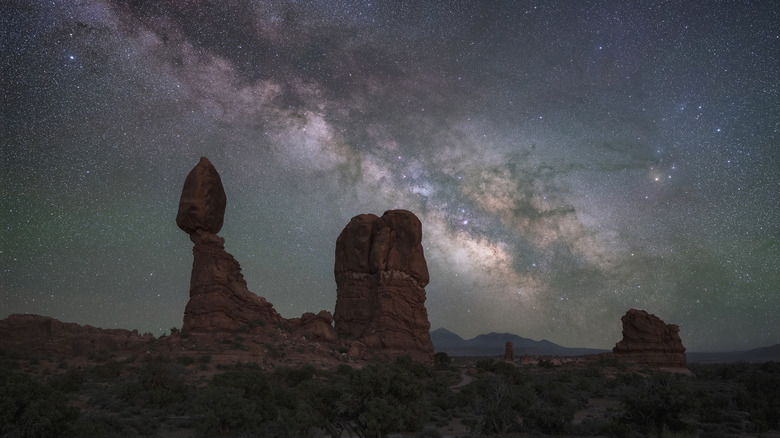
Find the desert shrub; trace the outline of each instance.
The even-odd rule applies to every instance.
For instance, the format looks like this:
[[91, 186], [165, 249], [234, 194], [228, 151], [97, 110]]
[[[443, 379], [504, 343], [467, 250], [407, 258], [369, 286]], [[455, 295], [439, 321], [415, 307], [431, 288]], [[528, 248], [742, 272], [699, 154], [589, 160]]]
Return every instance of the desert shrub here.
[[113, 357], [110, 351], [104, 348], [99, 348], [99, 349], [88, 354], [88, 360], [95, 362], [104, 362]]
[[94, 366], [91, 371], [91, 374], [99, 378], [114, 378], [119, 377], [121, 373], [123, 368], [123, 364], [112, 359], [107, 361], [103, 364]]
[[84, 381], [84, 377], [81, 371], [77, 369], [69, 369], [67, 372], [50, 377], [47, 382], [53, 389], [66, 393], [79, 391]]
[[534, 399], [533, 394], [526, 384], [520, 384], [510, 376], [500, 374], [494, 376], [490, 376], [476, 381], [464, 389], [463, 393], [469, 401], [469, 407], [474, 417], [470, 425], [473, 433], [486, 435], [505, 433], [517, 425], [522, 414], [526, 412]]
[[337, 366], [336, 371], [336, 375], [343, 376], [350, 376], [354, 370], [352, 367], [346, 364], [341, 364]]
[[743, 371], [739, 378], [744, 385], [746, 391], [740, 394], [737, 401], [740, 408], [750, 413], [754, 431], [759, 432], [780, 428], [780, 364], [775, 362], [767, 362], [750, 370]]
[[602, 355], [599, 359], [599, 365], [606, 367], [613, 367], [625, 371], [628, 367], [626, 363], [620, 360], [616, 357], [612, 355]]
[[553, 381], [535, 385], [535, 391], [537, 398], [527, 411], [524, 420], [525, 426], [533, 431], [549, 434], [558, 435], [568, 433], [571, 428], [571, 422], [578, 406], [577, 401], [571, 397], [567, 390], [566, 386], [559, 382]]
[[428, 380], [426, 387], [426, 392], [428, 393], [432, 406], [443, 411], [447, 411], [452, 409], [457, 405], [458, 399], [455, 397], [450, 389], [452, 383], [450, 375], [446, 374], [438, 373]]
[[274, 419], [277, 415], [276, 402], [267, 378], [262, 370], [259, 366], [252, 364], [238, 366], [233, 369], [221, 374], [215, 375], [209, 385], [210, 387], [227, 388], [233, 388], [241, 391], [241, 397], [253, 403], [258, 414], [262, 419], [267, 420]]
[[195, 358], [191, 356], [178, 356], [176, 359], [178, 363], [184, 366], [188, 366], [193, 364], [195, 362]]
[[640, 376], [631, 386], [625, 386], [621, 392], [620, 397], [624, 411], [622, 420], [628, 424], [636, 426], [640, 432], [645, 434], [652, 433], [660, 436], [665, 430], [674, 432], [686, 430], [687, 426], [683, 419], [692, 409], [694, 405], [687, 383], [681, 375], [662, 372], [656, 372], [647, 377]]
[[582, 370], [580, 376], [584, 379], [592, 380], [597, 381], [605, 377], [601, 368], [601, 367], [595, 364], [590, 364]]
[[190, 395], [190, 389], [186, 384], [183, 378], [184, 370], [179, 366], [168, 363], [168, 358], [152, 358], [144, 360], [143, 364], [138, 368], [136, 380], [132, 380], [123, 384], [118, 391], [120, 398], [135, 405], [157, 408], [165, 408], [174, 409], [176, 405], [186, 402]]
[[431, 367], [419, 362], [412, 360], [410, 356], [405, 355], [397, 358], [394, 362], [393, 367], [399, 370], [402, 370], [411, 373], [413, 377], [423, 379], [431, 377], [433, 374], [433, 370]]
[[363, 436], [383, 436], [389, 432], [412, 432], [421, 430], [423, 423], [428, 417], [429, 407], [423, 391], [424, 385], [412, 374], [416, 366], [409, 367], [403, 362], [392, 364], [373, 364], [359, 370], [353, 370], [350, 374], [346, 390], [339, 400], [350, 427]]
[[439, 352], [434, 354], [434, 368], [437, 370], [447, 370], [451, 369], [452, 359], [447, 353], [443, 352]]
[[496, 368], [496, 360], [492, 358], [481, 359], [476, 361], [475, 366], [478, 371], [485, 372], [494, 372]]
[[254, 403], [247, 399], [243, 390], [238, 388], [226, 386], [210, 386], [200, 390], [195, 402], [195, 408], [201, 415], [196, 422], [196, 432], [198, 436], [223, 436], [228, 434], [235, 436], [258, 428], [261, 423], [267, 419]]
[[[303, 425], [311, 426], [327, 431], [330, 436], [339, 438], [352, 422], [342, 399], [349, 391], [349, 380], [352, 373], [352, 368], [346, 366], [339, 372], [329, 373], [326, 379], [311, 379], [294, 388], [299, 392], [298, 400], [293, 413], [284, 415], [288, 434], [294, 436], [304, 436], [308, 434], [302, 432]], [[295, 423], [292, 427], [289, 423]]]
[[28, 375], [16, 372], [5, 372], [0, 374], [0, 436], [7, 437], [23, 437], [62, 436], [68, 429], [68, 423], [78, 418], [79, 413], [77, 409], [66, 406], [66, 398], [63, 393], [54, 389], [48, 385], [37, 381]]
[[89, 416], [83, 416], [71, 425], [70, 431], [70, 436], [82, 438], [98, 438], [110, 436], [127, 436], [133, 434], [133, 431], [123, 424], [117, 416], [113, 415], [98, 415], [94, 414]]
[[308, 364], [300, 368], [290, 368], [284, 367], [276, 370], [275, 374], [283, 380], [285, 384], [291, 387], [294, 387], [304, 382], [312, 379], [316, 373], [316, 369], [312, 365]]

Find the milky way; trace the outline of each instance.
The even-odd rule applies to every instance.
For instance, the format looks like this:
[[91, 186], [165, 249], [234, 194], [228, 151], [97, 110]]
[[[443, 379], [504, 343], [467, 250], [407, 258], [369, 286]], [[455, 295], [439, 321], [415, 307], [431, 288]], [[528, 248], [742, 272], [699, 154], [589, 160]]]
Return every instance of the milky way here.
[[174, 224], [183, 179], [203, 155], [219, 170], [229, 199], [222, 235], [228, 251], [241, 263], [250, 290], [268, 299], [285, 318], [335, 307], [334, 254], [336, 237], [353, 215], [403, 208], [415, 212], [423, 222], [423, 244], [431, 275], [426, 304], [433, 328], [445, 327], [465, 337], [496, 330], [570, 346], [610, 348], [621, 338], [620, 318], [630, 307], [644, 309], [679, 327], [688, 351], [739, 350], [780, 343], [780, 94], [780, 8], [772, 1], [742, 3], [668, 2], [324, 1], [320, 2], [204, 1], [11, 1], [0, 4], [2, 117], [1, 151], [0, 318], [12, 313], [38, 313], [77, 323], [161, 332], [180, 326], [188, 294], [192, 243]]

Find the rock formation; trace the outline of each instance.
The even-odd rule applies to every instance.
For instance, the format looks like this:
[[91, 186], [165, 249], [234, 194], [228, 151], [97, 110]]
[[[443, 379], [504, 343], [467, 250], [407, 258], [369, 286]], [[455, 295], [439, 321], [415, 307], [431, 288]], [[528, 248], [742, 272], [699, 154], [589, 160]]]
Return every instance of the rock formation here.
[[504, 357], [505, 361], [514, 362], [513, 342], [511, 341], [507, 341], [505, 345], [505, 350]]
[[658, 317], [643, 310], [631, 309], [621, 318], [623, 325], [623, 339], [617, 343], [613, 350], [616, 357], [626, 361], [654, 367], [667, 368], [686, 368], [686, 362], [685, 349], [678, 334], [679, 326], [671, 324], [666, 324]]
[[336, 244], [334, 273], [337, 285], [337, 300], [334, 314], [335, 328], [340, 338], [359, 343], [367, 349], [378, 350], [392, 354], [407, 354], [418, 359], [431, 360], [434, 352], [429, 332], [430, 326], [425, 305], [425, 287], [430, 279], [421, 243], [422, 233], [421, 221], [412, 213], [405, 210], [391, 210], [378, 217], [372, 214], [354, 216], [337, 238]]
[[317, 314], [307, 312], [303, 314], [301, 318], [294, 318], [286, 320], [293, 331], [315, 341], [322, 341], [332, 343], [337, 341], [336, 333], [333, 327], [333, 317], [330, 312], [322, 310]]
[[234, 331], [253, 324], [280, 323], [282, 319], [269, 302], [249, 291], [239, 264], [224, 248], [224, 239], [216, 235], [222, 226], [226, 204], [226, 196], [218, 173], [209, 160], [203, 156], [185, 179], [176, 220], [178, 226], [188, 234], [195, 245], [193, 249], [194, 258], [190, 284], [190, 298], [186, 306], [182, 331], [208, 331], [223, 330]]
[[0, 321], [0, 348], [26, 353], [40, 353], [53, 354], [59, 356], [74, 356], [85, 355], [102, 351], [112, 351], [128, 348], [154, 340], [154, 336], [150, 334], [139, 335], [136, 329], [132, 331], [121, 329], [102, 329], [87, 325], [81, 325], [73, 323], [65, 323], [53, 318], [44, 316], [24, 314], [13, 314]]

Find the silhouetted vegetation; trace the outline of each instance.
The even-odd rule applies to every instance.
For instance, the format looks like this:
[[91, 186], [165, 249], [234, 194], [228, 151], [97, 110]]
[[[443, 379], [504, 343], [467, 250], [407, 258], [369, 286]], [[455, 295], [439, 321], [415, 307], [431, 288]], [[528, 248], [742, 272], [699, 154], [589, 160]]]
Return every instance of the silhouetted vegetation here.
[[[217, 374], [197, 374], [212, 361], [210, 356], [168, 358], [160, 355], [109, 359], [79, 367], [61, 360], [38, 358], [35, 362], [0, 351], [0, 437], [49, 436], [155, 436], [186, 429], [197, 436], [276, 436], [280, 437], [345, 436], [372, 437], [398, 433], [435, 437], [442, 434], [484, 436], [519, 432], [530, 435], [671, 436], [718, 437], [778, 430], [780, 407], [780, 363], [748, 364], [691, 365], [694, 377], [647, 370], [629, 371], [627, 364], [600, 361], [577, 365], [518, 366], [497, 359], [482, 359], [466, 365], [461, 359], [438, 354], [432, 368], [406, 358], [354, 368], [345, 363], [332, 370], [319, 370], [310, 365], [263, 370], [256, 364], [216, 365]], [[450, 388], [460, 381], [462, 366], [470, 367], [473, 381], [457, 389]]]

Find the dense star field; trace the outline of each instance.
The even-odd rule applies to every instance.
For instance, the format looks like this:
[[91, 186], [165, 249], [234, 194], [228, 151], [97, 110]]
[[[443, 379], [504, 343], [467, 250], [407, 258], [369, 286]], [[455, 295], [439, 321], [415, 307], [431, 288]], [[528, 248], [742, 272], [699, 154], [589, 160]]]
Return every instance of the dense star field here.
[[160, 333], [180, 324], [188, 296], [192, 243], [174, 222], [184, 177], [203, 155], [220, 171], [228, 198], [223, 235], [227, 250], [241, 263], [250, 290], [268, 299], [285, 318], [335, 307], [336, 289], [333, 273], [335, 239], [352, 216], [403, 207], [422, 219], [424, 248], [431, 276], [426, 303], [432, 328], [445, 327], [466, 338], [495, 330], [570, 346], [610, 348], [621, 338], [620, 317], [633, 306], [678, 325], [688, 351], [743, 350], [780, 342], [780, 94], [780, 7], [776, 2], [470, 1], [113, 1], [107, 0], [55, 1], [11, 0], [0, 3], [2, 122], [0, 137], [0, 318], [12, 313], [38, 313], [71, 322]]

